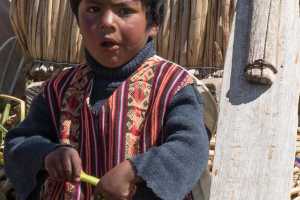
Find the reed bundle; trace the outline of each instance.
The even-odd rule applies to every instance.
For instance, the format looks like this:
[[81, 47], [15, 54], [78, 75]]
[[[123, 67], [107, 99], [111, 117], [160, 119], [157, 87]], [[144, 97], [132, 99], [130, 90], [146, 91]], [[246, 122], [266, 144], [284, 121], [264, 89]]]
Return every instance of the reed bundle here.
[[82, 59], [81, 37], [76, 20], [72, 13], [69, 3], [69, 0], [21, 0], [12, 0], [11, 2], [10, 15], [13, 28], [26, 55], [31, 61], [32, 74], [40, 69], [48, 70], [51, 74], [53, 69], [62, 67], [62, 63], [79, 63]]
[[[234, 0], [165, 0], [165, 18], [157, 38], [157, 49], [159, 54], [164, 57], [174, 61], [186, 67], [197, 68], [205, 66], [211, 67], [223, 65], [232, 20], [234, 4]], [[64, 63], [77, 63], [82, 60], [81, 39], [76, 20], [73, 16], [68, 0], [49, 0], [45, 1], [41, 0], [12, 0], [11, 5], [11, 18], [13, 26], [23, 49], [27, 56], [34, 61], [31, 68], [36, 69], [42, 66], [51, 67], [51, 62]], [[38, 61], [46, 61], [42, 63]]]
[[166, 16], [156, 41], [158, 51], [160, 55], [186, 67], [195, 68], [221, 66], [223, 65], [231, 27], [234, 9], [234, 0], [167, 0], [166, 0], [165, 13]]

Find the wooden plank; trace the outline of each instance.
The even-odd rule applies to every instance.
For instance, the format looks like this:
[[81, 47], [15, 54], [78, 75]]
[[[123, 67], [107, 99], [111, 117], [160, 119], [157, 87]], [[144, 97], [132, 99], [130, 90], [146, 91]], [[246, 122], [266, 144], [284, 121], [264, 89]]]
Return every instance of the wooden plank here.
[[[280, 20], [281, 2], [279, 1], [267, 0], [265, 1], [253, 1], [253, 9], [251, 21], [250, 42], [248, 61], [249, 67], [250, 67], [247, 71], [247, 79], [263, 84], [271, 84], [275, 81], [276, 77], [276, 72], [280, 66], [277, 65], [277, 63], [281, 63], [282, 56], [279, 51], [280, 51], [281, 45], [279, 40], [276, 39], [280, 37], [279, 33], [281, 34], [279, 30], [280, 26]], [[252, 67], [259, 63], [263, 63], [267, 64], [262, 68]]]
[[[251, 21], [253, 19], [257, 3], [264, 1], [258, 0], [251, 1], [245, 0], [240, 0], [237, 4], [234, 23], [226, 58], [223, 84], [220, 105], [220, 112], [218, 124], [216, 152], [212, 176], [212, 184], [210, 200], [288, 200], [291, 187], [297, 126], [297, 112], [299, 93], [299, 59], [300, 39], [299, 4], [298, 0], [281, 1], [275, 0], [267, 2], [280, 6], [279, 20], [271, 23], [279, 23], [276, 50], [278, 60], [274, 63], [278, 68], [277, 78], [271, 87], [251, 84], [244, 79], [244, 69], [247, 63], [249, 56]], [[269, 13], [277, 9], [268, 9]], [[265, 45], [266, 49], [272, 46]], [[255, 42], [262, 42], [262, 39]]]

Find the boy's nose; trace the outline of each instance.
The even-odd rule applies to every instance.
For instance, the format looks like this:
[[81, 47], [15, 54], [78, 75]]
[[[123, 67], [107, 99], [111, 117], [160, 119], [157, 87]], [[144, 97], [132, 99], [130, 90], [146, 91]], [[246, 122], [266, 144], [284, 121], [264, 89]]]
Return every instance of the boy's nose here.
[[109, 33], [115, 31], [114, 17], [115, 17], [113, 12], [111, 10], [107, 10], [106, 13], [105, 11], [101, 17], [101, 19], [99, 25], [100, 30], [105, 33]]

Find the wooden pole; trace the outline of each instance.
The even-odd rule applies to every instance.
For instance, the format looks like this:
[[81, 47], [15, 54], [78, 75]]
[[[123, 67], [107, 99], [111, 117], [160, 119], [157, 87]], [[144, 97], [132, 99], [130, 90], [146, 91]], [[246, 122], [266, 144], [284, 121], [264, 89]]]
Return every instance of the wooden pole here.
[[[295, 152], [295, 143], [296, 139], [298, 102], [299, 98], [300, 62], [299, 54], [300, 50], [300, 23], [299, 0], [282, 1], [278, 0], [255, 0], [251, 1], [245, 0], [239, 0], [237, 4], [233, 27], [225, 62], [224, 78], [220, 103], [220, 112], [218, 124], [216, 151], [212, 176], [212, 184], [210, 200], [288, 200], [291, 187], [293, 167]], [[245, 78], [244, 73], [245, 67], [251, 58], [259, 59], [264, 56], [269, 59], [278, 70], [275, 81], [270, 86], [249, 83]], [[266, 16], [277, 16], [277, 22], [275, 17], [270, 17], [264, 26], [259, 27], [255, 26], [265, 20]], [[273, 30], [267, 31], [265, 25]], [[260, 47], [258, 52], [253, 47]], [[257, 29], [256, 34], [253, 27]], [[260, 14], [256, 13], [260, 9]]]

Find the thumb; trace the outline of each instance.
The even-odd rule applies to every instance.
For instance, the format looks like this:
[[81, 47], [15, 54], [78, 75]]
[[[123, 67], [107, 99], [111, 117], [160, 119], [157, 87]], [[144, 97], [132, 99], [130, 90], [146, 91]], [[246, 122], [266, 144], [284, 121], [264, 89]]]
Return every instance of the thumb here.
[[74, 182], [80, 182], [80, 177], [82, 169], [81, 162], [80, 158], [76, 157], [77, 156], [72, 156], [72, 177]]

